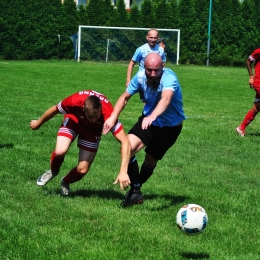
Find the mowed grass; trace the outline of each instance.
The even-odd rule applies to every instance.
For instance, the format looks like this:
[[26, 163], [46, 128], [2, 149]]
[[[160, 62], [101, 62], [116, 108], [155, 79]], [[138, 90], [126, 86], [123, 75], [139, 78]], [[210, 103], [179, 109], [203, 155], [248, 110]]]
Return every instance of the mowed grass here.
[[[246, 137], [242, 138], [235, 133], [235, 129], [240, 123], [253, 103], [255, 92], [248, 87], [248, 76], [246, 68], [237, 68], [169, 65], [178, 75], [183, 91], [184, 108], [187, 117], [181, 134], [177, 142], [159, 163], [153, 175], [142, 188], [145, 198], [144, 204], [122, 209], [119, 205], [125, 195], [113, 182], [118, 173], [120, 162], [120, 146], [111, 134], [103, 136], [97, 156], [88, 175], [79, 182], [71, 185], [72, 193], [70, 198], [60, 197], [60, 180], [73, 167], [77, 164], [78, 150], [75, 142], [71, 146], [59, 175], [44, 187], [36, 186], [36, 180], [49, 166], [50, 155], [55, 146], [56, 134], [63, 117], [59, 114], [36, 131], [29, 130], [29, 120], [37, 118], [47, 109], [72, 93], [86, 89], [93, 89], [106, 95], [114, 103], [125, 88], [127, 63], [105, 63], [62, 61], [0, 61], [1, 122], [0, 157], [1, 161], [0, 176], [0, 239], [0, 259], [120, 259], [151, 260], [166, 259], [260, 259], [259, 196], [259, 165], [260, 122], [258, 117], [248, 128]], [[204, 207], [208, 213], [209, 223], [206, 229], [201, 235], [190, 237], [180, 232], [175, 224], [175, 216], [180, 207], [188, 203], [196, 203]], [[120, 117], [127, 132], [134, 123], [143, 109], [137, 95], [132, 98]], [[140, 165], [143, 161], [144, 153], [142, 150], [137, 156]]]

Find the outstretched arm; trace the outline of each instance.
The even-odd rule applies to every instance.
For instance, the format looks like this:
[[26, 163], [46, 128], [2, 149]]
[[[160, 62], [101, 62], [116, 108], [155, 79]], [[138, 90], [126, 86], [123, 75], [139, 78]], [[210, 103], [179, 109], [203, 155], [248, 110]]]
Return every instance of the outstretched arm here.
[[113, 184], [117, 184], [119, 182], [121, 191], [122, 190], [125, 190], [129, 185], [130, 184], [130, 180], [128, 175], [127, 173], [128, 165], [130, 160], [131, 146], [124, 129], [122, 129], [119, 133], [115, 135], [115, 137], [121, 144], [121, 162], [120, 171], [116, 179]]
[[117, 101], [113, 111], [111, 115], [105, 122], [103, 128], [103, 134], [107, 134], [114, 126], [121, 112], [124, 108], [131, 96], [126, 90], [119, 98]]
[[38, 120], [31, 120], [30, 123], [30, 127], [32, 130], [36, 130], [40, 128], [42, 124], [43, 124], [52, 118], [57, 114], [59, 113], [56, 108], [56, 106], [53, 106], [47, 110]]

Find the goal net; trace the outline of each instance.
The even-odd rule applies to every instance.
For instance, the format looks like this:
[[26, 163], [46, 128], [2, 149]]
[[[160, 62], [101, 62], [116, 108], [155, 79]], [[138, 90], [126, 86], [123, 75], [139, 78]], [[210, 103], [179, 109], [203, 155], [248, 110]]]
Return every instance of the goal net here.
[[[146, 39], [147, 32], [152, 28], [142, 28], [120, 27], [85, 26], [81, 25], [80, 24], [78, 32], [78, 39], [77, 58], [79, 63], [81, 60], [104, 61], [106, 62], [111, 61], [129, 61], [132, 57], [137, 47], [142, 45], [147, 42]], [[180, 47], [180, 29], [157, 29], [159, 32], [160, 39], [164, 41], [167, 60], [170, 63], [178, 64]]]

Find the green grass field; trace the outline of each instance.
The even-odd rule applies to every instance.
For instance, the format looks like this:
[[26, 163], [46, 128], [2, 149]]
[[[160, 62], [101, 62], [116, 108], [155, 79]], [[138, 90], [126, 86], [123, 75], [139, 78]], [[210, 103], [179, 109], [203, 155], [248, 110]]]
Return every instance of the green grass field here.
[[[0, 259], [49, 259], [132, 260], [211, 259], [230, 259], [249, 260], [260, 259], [260, 251], [259, 162], [260, 126], [258, 117], [247, 129], [247, 136], [243, 139], [235, 133], [235, 129], [240, 123], [253, 103], [255, 92], [248, 87], [248, 76], [246, 68], [239, 68], [184, 66], [169, 65], [177, 74], [183, 89], [184, 107], [187, 118], [178, 141], [169, 151], [163, 160], [159, 162], [154, 174], [142, 188], [145, 198], [144, 204], [122, 209], [119, 205], [125, 194], [113, 182], [118, 173], [120, 161], [119, 145], [110, 133], [103, 137], [98, 154], [88, 175], [79, 182], [71, 185], [72, 195], [69, 199], [60, 196], [60, 179], [73, 167], [77, 164], [78, 150], [75, 143], [71, 147], [59, 175], [44, 187], [36, 186], [36, 180], [49, 166], [50, 155], [55, 146], [56, 134], [63, 116], [58, 115], [36, 131], [30, 130], [29, 123], [31, 119], [37, 118], [47, 109], [69, 95], [80, 90], [93, 89], [106, 95], [114, 104], [125, 87], [127, 64], [114, 63], [78, 63], [71, 61], [0, 61], [1, 122], [0, 157], [1, 161], [0, 176]], [[209, 219], [208, 227], [201, 235], [189, 237], [179, 231], [175, 224], [175, 216], [180, 207], [188, 203], [198, 203], [206, 209]], [[137, 96], [132, 98], [120, 117], [127, 131], [131, 127], [141, 112], [142, 106]], [[144, 151], [138, 154], [139, 165], [143, 162]]]

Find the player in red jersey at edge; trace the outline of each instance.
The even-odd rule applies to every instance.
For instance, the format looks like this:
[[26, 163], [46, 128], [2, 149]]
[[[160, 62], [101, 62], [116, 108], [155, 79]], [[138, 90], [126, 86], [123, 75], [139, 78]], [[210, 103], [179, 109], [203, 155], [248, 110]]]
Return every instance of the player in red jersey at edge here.
[[[256, 48], [251, 54], [246, 61], [246, 65], [249, 75], [249, 86], [255, 90], [255, 97], [253, 107], [248, 111], [240, 125], [236, 128], [236, 132], [242, 137], [246, 136], [245, 135], [245, 130], [248, 125], [253, 121], [260, 110], [260, 48]], [[255, 75], [253, 75], [252, 65], [254, 64], [254, 69]]]
[[[101, 138], [104, 123], [110, 116], [113, 110], [113, 106], [104, 95], [93, 90], [84, 90], [67, 97], [58, 104], [51, 107], [37, 120], [31, 120], [30, 124], [31, 130], [37, 130], [46, 122], [58, 114], [64, 114], [64, 119], [58, 131], [57, 136], [56, 147], [51, 156], [50, 161], [50, 169], [38, 178], [37, 183], [38, 185], [42, 186], [46, 184], [58, 174], [67, 152], [72, 142], [78, 137], [78, 142], [79, 154], [78, 165], [70, 170], [70, 171], [61, 181], [61, 193], [64, 197], [70, 195], [70, 184], [81, 180], [88, 172], [95, 158]], [[130, 185], [130, 180], [127, 173], [127, 169], [130, 158], [130, 144], [125, 132], [121, 123], [118, 120], [111, 131], [114, 136], [121, 144], [121, 164], [119, 173], [114, 183], [115, 184], [119, 182], [121, 191], [125, 189]]]

